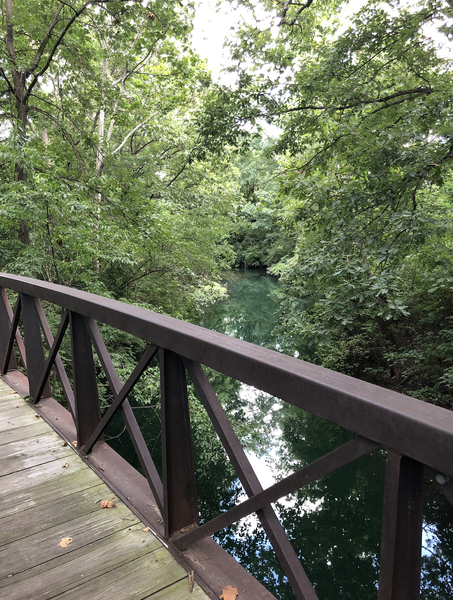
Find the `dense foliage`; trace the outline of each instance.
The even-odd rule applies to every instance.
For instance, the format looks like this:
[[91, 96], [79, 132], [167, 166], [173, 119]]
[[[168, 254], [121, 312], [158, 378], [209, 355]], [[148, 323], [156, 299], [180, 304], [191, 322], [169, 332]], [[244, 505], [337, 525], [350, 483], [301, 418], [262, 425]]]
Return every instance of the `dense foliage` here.
[[[205, 64], [190, 47], [190, 35], [195, 7], [191, 2], [103, 0], [37, 1], [5, 0], [1, 3], [0, 82], [0, 269], [107, 295], [182, 318], [196, 320], [222, 291], [216, 280], [228, 266], [265, 267], [279, 278], [279, 322], [261, 343], [449, 408], [453, 407], [453, 300], [452, 225], [453, 93], [451, 64], [440, 45], [453, 37], [451, 0], [367, 2], [345, 24], [342, 0], [238, 0], [248, 17], [239, 22], [229, 44], [236, 85], [213, 85]], [[284, 524], [322, 598], [352, 598], [344, 581], [345, 565], [353, 566], [356, 598], [374, 598], [379, 540], [379, 507], [382, 502], [368, 475], [382, 480], [383, 456], [378, 453], [305, 489], [279, 508]], [[203, 519], [235, 504], [242, 491], [196, 395], [190, 389], [191, 415]], [[285, 454], [282, 471], [295, 469], [348, 439], [349, 434], [287, 407], [278, 416]], [[443, 540], [442, 551], [434, 541], [424, 559], [424, 598], [451, 598], [450, 526], [438, 496], [428, 497], [426, 522]], [[270, 560], [271, 550], [260, 527], [246, 543], [241, 525], [219, 534], [234, 555], [283, 599], [292, 597], [284, 577]], [[264, 423], [253, 423], [237, 383], [210, 373], [235, 428], [249, 450], [266, 441]], [[159, 373], [153, 364], [130, 397], [142, 420], [155, 461], [160, 462]], [[103, 335], [121, 379], [129, 376], [144, 348], [142, 342], [103, 327]], [[221, 307], [214, 317], [233, 334], [255, 341], [263, 340], [258, 322], [224, 315]], [[115, 422], [107, 434], [123, 445], [122, 424]], [[105, 406], [112, 393], [101, 374], [100, 391]], [[281, 130], [274, 138], [261, 134], [268, 122]], [[60, 317], [47, 308], [53, 329]], [[60, 351], [69, 366], [68, 340]], [[268, 322], [273, 308], [260, 315]], [[328, 510], [314, 510], [321, 502]]]
[[[244, 135], [237, 114], [255, 124], [264, 119], [279, 125], [282, 133], [263, 153], [280, 164], [271, 174], [273, 190], [271, 202], [253, 199], [243, 210], [245, 221], [238, 255], [243, 265], [266, 264], [280, 279], [280, 333], [287, 339], [287, 351], [299, 350], [301, 354], [326, 366], [450, 407], [451, 403], [453, 319], [451, 246], [452, 242], [452, 71], [438, 44], [450, 33], [450, 5], [442, 2], [422, 2], [418, 4], [367, 3], [349, 22], [341, 27], [336, 3], [283, 3], [278, 1], [246, 3], [255, 18], [239, 25], [236, 39], [230, 43], [239, 81], [225, 102], [225, 90], [219, 91], [218, 120], [223, 120], [230, 139]], [[290, 241], [275, 253], [269, 230]], [[206, 142], [210, 141], [207, 121]]]
[[195, 315], [202, 305], [216, 296], [211, 282], [229, 254], [224, 242], [236, 196], [234, 179], [226, 171], [227, 151], [222, 158], [206, 155], [204, 161], [197, 159], [199, 140], [196, 122], [209, 90], [210, 77], [204, 65], [187, 44], [194, 10], [190, 4], [107, 2], [42, 2], [30, 13], [28, 3], [6, 0], [3, 15], [3, 43], [1, 47], [1, 92], [0, 199], [1, 223], [0, 268], [137, 302], [186, 318]]

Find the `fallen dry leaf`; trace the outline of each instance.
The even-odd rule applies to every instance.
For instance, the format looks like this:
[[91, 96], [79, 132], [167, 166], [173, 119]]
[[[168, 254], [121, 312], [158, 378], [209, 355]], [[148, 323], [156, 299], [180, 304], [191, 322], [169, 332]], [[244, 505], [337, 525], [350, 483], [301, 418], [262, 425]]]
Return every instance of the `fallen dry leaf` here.
[[225, 600], [236, 600], [236, 598], [238, 594], [238, 590], [230, 585], [229, 585], [222, 589], [222, 595], [218, 598]]
[[150, 529], [149, 527], [145, 527], [143, 530], [143, 532], [147, 532], [151, 530]]
[[69, 463], [66, 463], [62, 465], [62, 468], [68, 468], [69, 467]]
[[65, 537], [67, 538], [63, 538], [59, 543], [60, 547], [65, 548], [69, 546], [69, 544], [74, 540], [70, 537]]
[[194, 570], [191, 570], [188, 575], [189, 585], [189, 592], [191, 593], [193, 592], [194, 582]]
[[100, 506], [101, 509], [108, 508], [112, 508], [116, 507], [116, 504], [114, 502], [106, 500], [102, 500], [104, 501], [101, 501]]

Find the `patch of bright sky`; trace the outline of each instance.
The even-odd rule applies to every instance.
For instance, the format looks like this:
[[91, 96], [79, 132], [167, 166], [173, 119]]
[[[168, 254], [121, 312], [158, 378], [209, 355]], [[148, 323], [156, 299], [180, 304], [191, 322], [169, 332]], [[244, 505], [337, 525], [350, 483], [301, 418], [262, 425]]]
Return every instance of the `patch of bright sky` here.
[[224, 51], [224, 43], [233, 33], [233, 29], [236, 25], [238, 21], [238, 11], [233, 9], [229, 3], [223, 2], [218, 9], [216, 0], [202, 0], [197, 9], [194, 21], [193, 42], [195, 48], [200, 57], [206, 60], [214, 81], [228, 85], [234, 82], [234, 76], [221, 72], [223, 67], [227, 66], [227, 58]]
[[[202, 0], [197, 8], [194, 22], [193, 41], [196, 50], [200, 56], [205, 59], [215, 81], [224, 85], [234, 85], [235, 77], [234, 73], [227, 73], [222, 71], [229, 63], [229, 58], [224, 47], [224, 42], [232, 37], [239, 20], [251, 20], [251, 13], [243, 7], [233, 8], [229, 2], [224, 1], [219, 3], [214, 0]], [[437, 47], [439, 56], [449, 59], [453, 59], [453, 45], [446, 36], [440, 33], [435, 24], [424, 27], [424, 31]], [[337, 31], [337, 35], [341, 34], [348, 26], [353, 15], [357, 13], [367, 2], [367, 0], [352, 0], [346, 3], [339, 15], [339, 21], [343, 23]], [[400, 6], [417, 8], [418, 3], [414, 0], [401, 0]], [[397, 12], [385, 2], [380, 5], [391, 14]]]
[[[225, 41], [233, 37], [235, 28], [240, 20], [251, 21], [251, 12], [242, 7], [233, 8], [229, 2], [224, 1], [219, 3], [214, 0], [202, 0], [197, 8], [194, 22], [193, 41], [194, 46], [200, 57], [206, 60], [214, 80], [225, 85], [233, 85], [235, 80], [235, 74], [222, 72], [222, 69], [229, 65], [229, 58], [224, 47]], [[340, 21], [344, 21], [346, 29], [350, 15], [355, 13], [365, 4], [367, 0], [351, 0], [340, 14]], [[259, 17], [263, 26], [266, 26], [265, 12]]]

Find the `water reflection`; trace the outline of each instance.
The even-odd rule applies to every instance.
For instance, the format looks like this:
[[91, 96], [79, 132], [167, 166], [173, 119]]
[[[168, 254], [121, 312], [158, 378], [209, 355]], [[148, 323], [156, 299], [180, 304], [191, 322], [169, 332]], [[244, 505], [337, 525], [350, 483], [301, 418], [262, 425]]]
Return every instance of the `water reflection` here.
[[[320, 600], [376, 600], [378, 575], [385, 460], [384, 451], [376, 451], [340, 469], [277, 503], [276, 508], [286, 531], [317, 593]], [[318, 458], [352, 438], [351, 433], [220, 374], [207, 369], [208, 376], [233, 426], [263, 481], [265, 487]], [[201, 325], [238, 338], [275, 349], [288, 346], [273, 334], [275, 305], [272, 297], [277, 288], [276, 280], [259, 271], [237, 270], [224, 280], [229, 297], [215, 305], [202, 319]], [[193, 390], [189, 390], [201, 520], [209, 520], [244, 499], [245, 495], [205, 412]], [[452, 508], [427, 477], [424, 546], [422, 600], [453, 600], [453, 583], [451, 567], [453, 554]], [[249, 517], [217, 534], [216, 539], [280, 600], [294, 600], [294, 595], [257, 518]], [[159, 470], [161, 460], [159, 400], [157, 391], [148, 409], [135, 405], [135, 412]], [[139, 468], [138, 462], [129, 440], [122, 436], [109, 442]], [[123, 426], [118, 419], [109, 430], [108, 435], [118, 435]]]
[[278, 284], [276, 278], [266, 275], [265, 270], [259, 269], [236, 269], [225, 274], [225, 278], [222, 283], [227, 289], [227, 297], [214, 305], [206, 315], [201, 319], [199, 324], [207, 328], [269, 348], [276, 349], [279, 345], [273, 331], [275, 324], [275, 313], [276, 305], [273, 297], [278, 288]]
[[[376, 600], [378, 579], [385, 463], [385, 453], [381, 450], [363, 457], [277, 503], [276, 507], [284, 527], [318, 595], [321, 600]], [[350, 432], [276, 400], [243, 384], [238, 390], [237, 398], [246, 400], [250, 406], [244, 410], [247, 417], [255, 416], [255, 425], [264, 435], [264, 446], [249, 449], [249, 455], [265, 486], [310, 463], [353, 437]], [[225, 280], [229, 298], [214, 307], [201, 324], [206, 327], [270, 348], [295, 353], [288, 340], [279, 340], [273, 331], [275, 307], [272, 297], [277, 289], [277, 282], [261, 271], [237, 270]], [[422, 600], [453, 600], [452, 558], [453, 550], [452, 508], [441, 492], [433, 485], [428, 474], [426, 480], [426, 492], [422, 584]], [[248, 518], [229, 531], [220, 542], [279, 599], [294, 600], [294, 595], [278, 563], [264, 531], [256, 520]], [[228, 378], [218, 377], [215, 388], [220, 396]]]

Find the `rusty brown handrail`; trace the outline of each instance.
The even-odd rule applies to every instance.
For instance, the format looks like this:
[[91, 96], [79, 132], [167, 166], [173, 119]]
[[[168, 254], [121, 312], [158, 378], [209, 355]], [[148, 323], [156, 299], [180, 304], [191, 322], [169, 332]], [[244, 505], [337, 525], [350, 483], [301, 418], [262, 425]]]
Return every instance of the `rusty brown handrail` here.
[[[453, 477], [453, 414], [448, 411], [300, 360], [175, 319], [100, 296], [24, 277], [0, 273], [0, 363], [3, 373], [17, 367], [13, 347], [15, 341], [26, 365], [31, 395], [35, 402], [50, 394], [47, 381], [51, 368], [55, 365], [76, 426], [78, 447], [83, 455], [90, 452], [116, 411], [120, 410], [157, 504], [163, 516], [166, 538], [178, 548], [186, 548], [254, 511], [258, 515], [297, 597], [302, 600], [313, 600], [317, 597], [271, 505], [280, 498], [381, 446], [388, 450], [382, 538], [379, 600], [415, 600], [420, 586], [423, 464]], [[211, 386], [201, 364], [255, 387], [355, 433], [358, 437], [269, 488], [263, 490]], [[198, 526], [198, 508], [186, 384], [186, 370], [190, 377], [226, 450], [249, 499], [202, 526]], [[126, 396], [159, 350], [160, 356], [162, 408], [163, 477], [161, 481]], [[95, 322], [107, 324], [147, 341], [149, 345], [128, 381], [122, 386]], [[94, 346], [115, 397], [111, 407], [101, 419], [92, 351]], [[71, 339], [74, 386], [72, 390], [58, 354], [59, 346], [69, 326]], [[39, 300], [51, 303], [65, 309], [54, 341]], [[5, 288], [19, 293], [14, 313], [9, 305]], [[45, 361], [41, 330], [51, 351]], [[18, 328], [21, 315], [24, 334], [23, 343]]]

